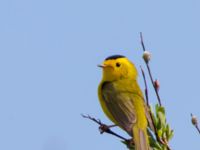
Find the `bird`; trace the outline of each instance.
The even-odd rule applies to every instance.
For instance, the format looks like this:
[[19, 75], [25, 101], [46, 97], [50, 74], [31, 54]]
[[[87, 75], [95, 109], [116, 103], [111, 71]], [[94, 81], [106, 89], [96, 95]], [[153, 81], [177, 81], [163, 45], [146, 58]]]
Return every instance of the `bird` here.
[[98, 93], [99, 101], [103, 111], [106, 115], [113, 123], [121, 128], [129, 134], [132, 138], [135, 145], [135, 150], [150, 150], [148, 137], [147, 130], [148, 122], [147, 120], [145, 106], [146, 108], [144, 97], [137, 80], [138, 76], [137, 70], [134, 64], [126, 57], [122, 55], [113, 55], [108, 57], [107, 57], [101, 65], [97, 65], [102, 69], [102, 79], [98, 87]]

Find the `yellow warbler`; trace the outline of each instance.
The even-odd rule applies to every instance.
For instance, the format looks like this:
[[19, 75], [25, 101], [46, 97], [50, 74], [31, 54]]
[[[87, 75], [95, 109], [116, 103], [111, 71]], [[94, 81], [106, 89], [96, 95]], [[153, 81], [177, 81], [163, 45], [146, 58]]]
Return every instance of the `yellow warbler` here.
[[143, 95], [139, 86], [137, 82], [137, 72], [136, 68], [133, 63], [128, 60], [125, 56], [119, 55], [114, 55], [105, 59], [102, 65], [98, 65], [103, 69], [103, 75], [102, 80], [98, 88], [98, 94], [100, 103], [104, 112], [111, 121], [124, 130], [132, 137], [135, 144], [135, 150], [149, 150], [149, 144], [147, 132], [147, 119], [145, 113], [145, 105]]

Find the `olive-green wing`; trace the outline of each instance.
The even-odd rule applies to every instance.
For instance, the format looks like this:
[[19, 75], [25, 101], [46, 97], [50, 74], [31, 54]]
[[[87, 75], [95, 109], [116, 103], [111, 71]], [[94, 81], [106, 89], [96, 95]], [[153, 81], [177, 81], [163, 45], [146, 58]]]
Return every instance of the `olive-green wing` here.
[[116, 126], [117, 122], [116, 120], [115, 120], [110, 112], [107, 107], [105, 101], [103, 97], [102, 90], [102, 85], [104, 85], [104, 82], [100, 83], [100, 84], [98, 88], [98, 93], [99, 101], [103, 110], [103, 111], [110, 120], [114, 123], [115, 123]]
[[[117, 82], [119, 83], [117, 84], [122, 85], [122, 84], [125, 85], [129, 85], [127, 86], [123, 86], [123, 89], [119, 89], [122, 91], [126, 91], [129, 92], [133, 94], [135, 98], [140, 99], [142, 102], [143, 100], [143, 103], [145, 110], [146, 117], [150, 128], [154, 131], [155, 130], [154, 127], [150, 112], [149, 108], [148, 107], [145, 102], [143, 94], [136, 80], [122, 80]], [[120, 88], [119, 86], [118, 88]]]
[[131, 135], [132, 135], [132, 127], [133, 125], [136, 121], [136, 116], [133, 101], [133, 93], [121, 91], [117, 88], [116, 89], [115, 83], [109, 82], [107, 82], [102, 85], [102, 96], [106, 107], [109, 112], [112, 116], [116, 122], [116, 124], [125, 130]]

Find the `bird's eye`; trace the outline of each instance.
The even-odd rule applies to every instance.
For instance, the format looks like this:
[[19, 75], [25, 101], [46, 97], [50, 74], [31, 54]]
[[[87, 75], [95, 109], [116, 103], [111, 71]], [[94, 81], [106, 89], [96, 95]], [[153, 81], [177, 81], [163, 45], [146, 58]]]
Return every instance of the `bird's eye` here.
[[116, 65], [116, 67], [120, 67], [121, 65], [121, 64], [117, 62]]

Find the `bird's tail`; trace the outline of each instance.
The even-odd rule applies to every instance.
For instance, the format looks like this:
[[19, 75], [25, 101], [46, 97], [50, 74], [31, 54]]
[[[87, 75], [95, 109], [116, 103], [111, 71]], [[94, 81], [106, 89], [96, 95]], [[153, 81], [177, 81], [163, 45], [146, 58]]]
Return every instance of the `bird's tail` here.
[[147, 132], [147, 130], [145, 129], [138, 128], [137, 124], [136, 126], [133, 127], [133, 138], [135, 145], [135, 150], [150, 150], [148, 137]]

